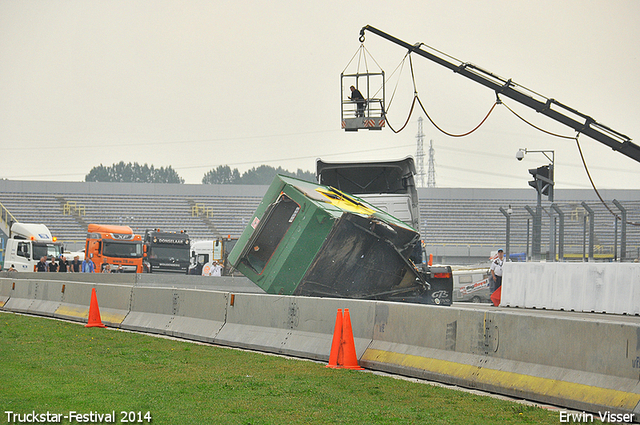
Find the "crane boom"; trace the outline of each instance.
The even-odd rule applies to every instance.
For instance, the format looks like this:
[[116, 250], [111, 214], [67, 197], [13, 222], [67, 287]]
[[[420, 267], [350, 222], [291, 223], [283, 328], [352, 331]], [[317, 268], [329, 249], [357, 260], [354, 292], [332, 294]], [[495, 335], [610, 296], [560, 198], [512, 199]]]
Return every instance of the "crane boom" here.
[[515, 83], [510, 79], [505, 79], [472, 64], [460, 62], [438, 51], [431, 52], [421, 48], [423, 44], [419, 43], [412, 45], [371, 26], [367, 25], [360, 30], [360, 41], [363, 42], [365, 31], [369, 31], [410, 51], [422, 56], [495, 91], [497, 95], [504, 95], [522, 104], [567, 126], [600, 142], [640, 163], [640, 146], [633, 143], [629, 137], [595, 121], [594, 119], [551, 98], [546, 98]]

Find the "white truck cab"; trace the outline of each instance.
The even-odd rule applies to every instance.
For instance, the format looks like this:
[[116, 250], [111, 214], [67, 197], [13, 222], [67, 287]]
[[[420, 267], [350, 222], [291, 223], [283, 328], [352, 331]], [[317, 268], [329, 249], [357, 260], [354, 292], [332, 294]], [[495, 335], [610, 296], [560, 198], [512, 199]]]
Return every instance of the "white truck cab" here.
[[3, 270], [9, 269], [12, 265], [19, 272], [32, 272], [36, 271], [36, 266], [41, 257], [45, 256], [48, 258], [52, 257], [59, 258], [63, 250], [62, 244], [56, 241], [56, 238], [52, 236], [46, 225], [42, 224], [14, 223], [11, 227], [9, 240], [8, 238], [5, 251]]
[[238, 240], [229, 238], [219, 238], [215, 240], [210, 240], [193, 242], [191, 246], [191, 255], [188, 275], [204, 275], [208, 276], [211, 267], [214, 261], [223, 267], [223, 275], [227, 270], [224, 268], [228, 268], [226, 258], [229, 253]]
[[191, 253], [189, 270], [189, 274], [202, 275], [204, 271], [204, 267], [209, 265], [216, 259], [221, 260], [223, 255], [222, 251], [223, 245], [220, 240], [215, 241], [211, 240], [201, 241], [194, 242], [191, 246]]

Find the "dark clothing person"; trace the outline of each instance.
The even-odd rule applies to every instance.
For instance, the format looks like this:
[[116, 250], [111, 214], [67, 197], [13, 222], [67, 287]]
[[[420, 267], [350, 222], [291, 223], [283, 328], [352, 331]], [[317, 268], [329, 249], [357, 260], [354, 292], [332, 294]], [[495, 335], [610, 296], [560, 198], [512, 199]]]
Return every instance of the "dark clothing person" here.
[[81, 270], [81, 266], [82, 264], [77, 257], [69, 264], [70, 271], [73, 272], [79, 273]]
[[55, 259], [53, 259], [49, 264], [49, 272], [57, 272], [58, 270], [58, 265], [55, 261]]
[[61, 272], [66, 273], [68, 270], [68, 264], [67, 260], [62, 257], [59, 261], [58, 272]]
[[42, 258], [41, 259], [37, 264], [36, 272], [47, 272], [48, 270], [48, 266], [46, 262], [47, 261]]
[[366, 103], [366, 101], [360, 91], [353, 86], [350, 87], [351, 91], [351, 97], [348, 98], [356, 103], [357, 105], [356, 117], [363, 117], [364, 115], [364, 111]]

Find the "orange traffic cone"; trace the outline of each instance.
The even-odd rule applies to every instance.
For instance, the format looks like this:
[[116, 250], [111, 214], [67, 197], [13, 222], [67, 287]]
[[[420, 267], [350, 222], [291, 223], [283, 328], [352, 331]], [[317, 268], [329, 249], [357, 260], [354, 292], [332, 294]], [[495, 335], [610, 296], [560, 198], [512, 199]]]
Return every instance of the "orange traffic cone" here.
[[340, 308], [338, 311], [330, 355], [329, 364], [325, 367], [336, 368], [345, 368], [355, 370], [364, 370], [358, 364], [350, 317], [349, 310], [345, 309], [344, 321]]
[[491, 300], [494, 306], [499, 306], [501, 301], [501, 286], [494, 291], [490, 297]]
[[356, 370], [362, 370], [365, 368], [359, 367], [355, 347], [354, 339], [350, 317], [349, 310], [345, 308], [345, 313], [343, 331], [344, 352], [343, 367], [346, 368]]
[[340, 345], [342, 337], [343, 325], [343, 319], [342, 310], [338, 308], [337, 314], [332, 342], [328, 367], [333, 368], [338, 368], [338, 355], [340, 351]]
[[102, 322], [98, 305], [96, 293], [95, 288], [92, 288], [92, 291], [90, 305], [88, 318], [88, 322], [84, 327], [102, 327], [102, 328], [106, 327]]

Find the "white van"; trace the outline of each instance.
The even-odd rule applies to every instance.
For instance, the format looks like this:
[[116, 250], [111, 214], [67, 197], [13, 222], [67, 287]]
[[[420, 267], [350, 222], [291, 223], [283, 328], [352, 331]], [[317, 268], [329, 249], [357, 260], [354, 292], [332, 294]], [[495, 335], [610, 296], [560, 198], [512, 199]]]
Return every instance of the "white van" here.
[[56, 238], [52, 236], [48, 228], [43, 224], [14, 223], [11, 227], [9, 238], [7, 242], [4, 259], [3, 270], [9, 269], [12, 265], [19, 272], [32, 272], [36, 271], [37, 264], [41, 257], [45, 257], [49, 258], [54, 257], [58, 259], [63, 251], [62, 244], [56, 241]]
[[472, 302], [476, 303], [487, 302], [491, 302], [490, 297], [490, 274], [488, 269], [472, 269], [470, 270], [453, 270], [453, 277], [454, 282], [453, 291], [453, 302]]

